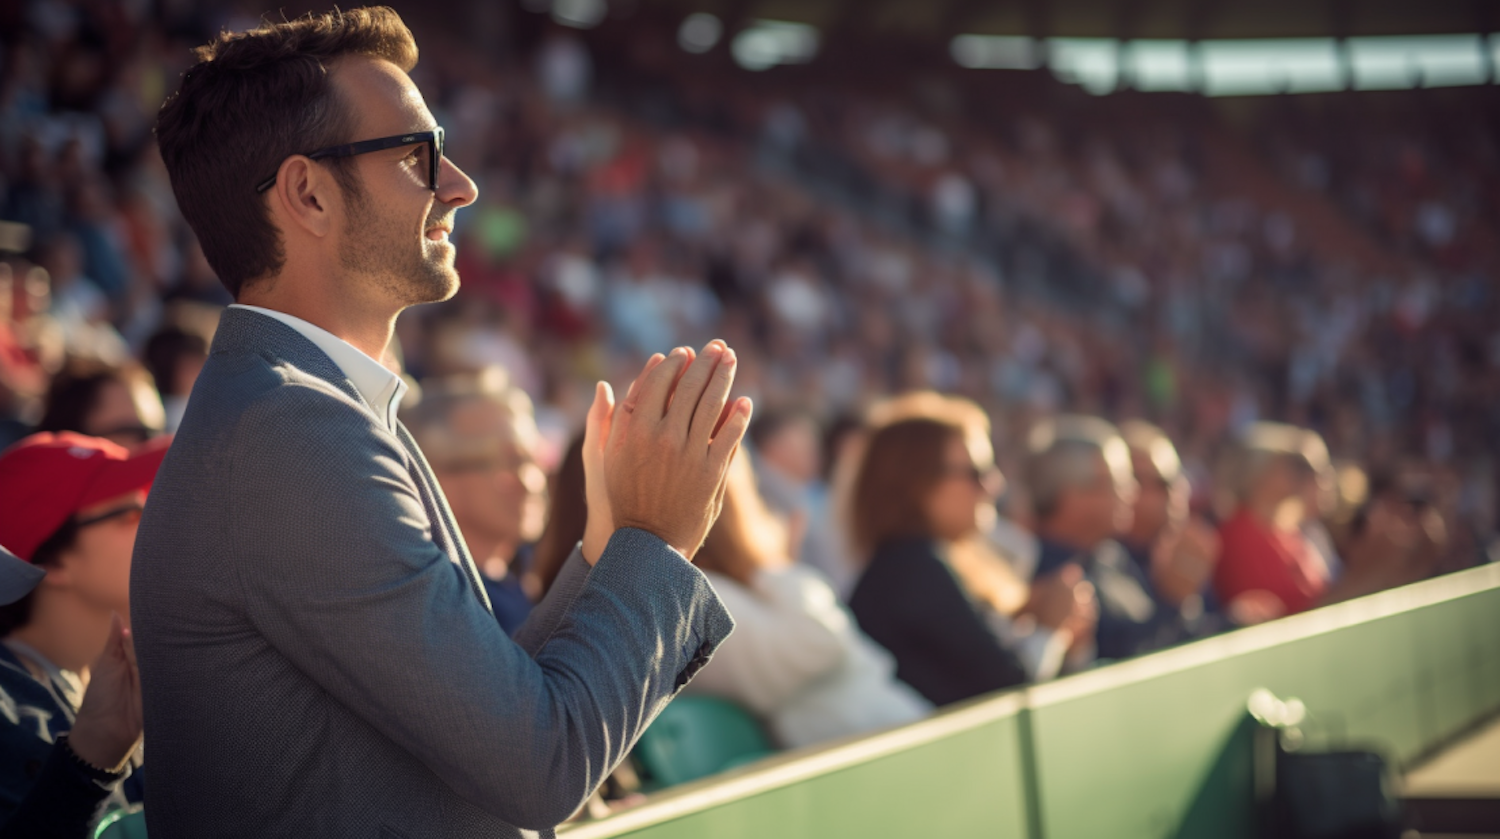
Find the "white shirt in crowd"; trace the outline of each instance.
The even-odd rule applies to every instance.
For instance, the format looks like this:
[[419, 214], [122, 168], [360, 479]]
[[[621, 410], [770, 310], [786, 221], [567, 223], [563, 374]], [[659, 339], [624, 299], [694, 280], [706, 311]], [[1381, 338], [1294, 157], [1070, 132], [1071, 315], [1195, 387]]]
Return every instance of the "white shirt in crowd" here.
[[684, 691], [728, 699], [761, 718], [773, 739], [783, 748], [793, 748], [915, 721], [929, 714], [933, 707], [910, 687], [895, 678], [895, 664], [891, 655], [861, 632], [826, 580], [816, 571], [800, 565], [758, 571], [753, 590], [722, 574], [708, 573], [710, 581], [737, 624], [734, 632]]

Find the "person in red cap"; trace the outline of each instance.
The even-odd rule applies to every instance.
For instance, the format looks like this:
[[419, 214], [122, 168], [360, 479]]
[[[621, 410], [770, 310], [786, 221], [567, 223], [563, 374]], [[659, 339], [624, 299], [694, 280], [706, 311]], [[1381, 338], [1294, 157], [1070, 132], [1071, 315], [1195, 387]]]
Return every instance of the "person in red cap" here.
[[143, 733], [138, 671], [129, 630], [129, 571], [134, 541], [147, 493], [166, 449], [165, 440], [133, 452], [104, 439], [65, 432], [32, 434], [0, 455], [0, 544], [9, 549], [0, 556], [0, 705], [17, 713], [0, 715], [0, 836], [86, 837], [101, 814], [141, 801], [139, 761], [134, 758]]

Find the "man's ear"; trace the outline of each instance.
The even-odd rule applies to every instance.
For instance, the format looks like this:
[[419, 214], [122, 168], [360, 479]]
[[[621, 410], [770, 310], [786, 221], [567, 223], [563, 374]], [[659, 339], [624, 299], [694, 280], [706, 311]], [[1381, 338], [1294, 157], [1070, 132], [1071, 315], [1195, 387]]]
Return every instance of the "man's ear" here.
[[285, 226], [299, 228], [313, 236], [321, 238], [332, 232], [335, 194], [337, 187], [328, 171], [304, 155], [293, 155], [283, 161], [271, 191], [273, 214], [279, 216]]

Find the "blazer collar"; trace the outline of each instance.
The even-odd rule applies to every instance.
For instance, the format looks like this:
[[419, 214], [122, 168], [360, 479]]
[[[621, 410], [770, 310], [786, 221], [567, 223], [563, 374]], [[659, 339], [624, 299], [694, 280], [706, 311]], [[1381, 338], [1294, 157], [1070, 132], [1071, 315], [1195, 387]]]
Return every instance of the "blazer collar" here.
[[336, 363], [318, 346], [291, 327], [271, 317], [244, 308], [226, 308], [222, 313], [210, 350], [211, 355], [230, 355], [253, 354], [273, 360], [285, 361], [306, 372], [328, 382], [359, 402], [369, 407], [356, 386]]

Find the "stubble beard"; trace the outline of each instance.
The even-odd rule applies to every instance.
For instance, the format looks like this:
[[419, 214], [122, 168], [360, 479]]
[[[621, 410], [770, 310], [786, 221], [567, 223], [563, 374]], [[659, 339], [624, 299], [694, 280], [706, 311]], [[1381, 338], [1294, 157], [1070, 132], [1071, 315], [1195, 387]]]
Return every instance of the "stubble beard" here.
[[[382, 216], [362, 191], [346, 192], [345, 201], [349, 214], [349, 234], [340, 246], [340, 262], [345, 271], [370, 278], [386, 296], [396, 301], [403, 307], [446, 300], [456, 294], [460, 280], [452, 263], [452, 246], [445, 248], [423, 237], [415, 246], [411, 243], [409, 227], [390, 217]], [[429, 218], [424, 225], [424, 231], [436, 220]]]

